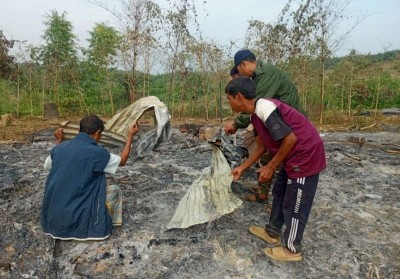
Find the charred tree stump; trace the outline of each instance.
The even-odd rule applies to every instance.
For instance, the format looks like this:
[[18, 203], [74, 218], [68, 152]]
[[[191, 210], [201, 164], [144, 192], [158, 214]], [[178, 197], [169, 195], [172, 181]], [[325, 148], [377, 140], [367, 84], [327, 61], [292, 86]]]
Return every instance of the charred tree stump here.
[[44, 120], [58, 118], [59, 116], [58, 108], [57, 104], [52, 102], [47, 102], [49, 103], [44, 103], [43, 116], [43, 118]]

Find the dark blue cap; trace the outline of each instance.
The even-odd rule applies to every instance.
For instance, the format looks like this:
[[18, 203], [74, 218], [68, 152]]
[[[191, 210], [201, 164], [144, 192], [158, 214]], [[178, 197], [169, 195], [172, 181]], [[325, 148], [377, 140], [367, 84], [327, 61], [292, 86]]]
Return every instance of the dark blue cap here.
[[242, 50], [239, 50], [234, 56], [234, 65], [230, 72], [231, 76], [238, 72], [237, 70], [237, 66], [246, 58], [252, 55], [255, 59], [255, 55], [250, 50], [246, 49]]

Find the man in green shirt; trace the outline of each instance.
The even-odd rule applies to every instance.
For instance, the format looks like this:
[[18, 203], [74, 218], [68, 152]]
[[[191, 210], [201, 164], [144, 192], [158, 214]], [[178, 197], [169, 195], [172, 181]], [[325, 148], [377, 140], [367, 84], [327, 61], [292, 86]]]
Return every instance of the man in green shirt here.
[[[305, 113], [301, 107], [297, 88], [287, 74], [275, 66], [266, 63], [262, 61], [257, 61], [254, 53], [247, 49], [237, 51], [234, 57], [234, 65], [230, 73], [232, 77], [237, 76], [247, 76], [253, 79], [256, 84], [256, 98], [274, 98], [286, 103], [299, 111], [305, 115]], [[247, 128], [248, 132], [245, 136], [244, 146], [251, 154], [254, 147], [254, 137], [251, 136], [252, 130], [250, 123], [250, 115], [241, 113], [232, 121], [225, 123], [224, 127], [224, 131], [229, 134], [235, 134], [240, 129]], [[259, 191], [254, 195], [250, 195], [245, 198], [249, 201], [264, 202], [268, 202], [268, 195], [271, 187], [271, 183], [259, 183]], [[259, 164], [263, 165], [268, 163], [269, 159], [268, 153], [261, 158]]]

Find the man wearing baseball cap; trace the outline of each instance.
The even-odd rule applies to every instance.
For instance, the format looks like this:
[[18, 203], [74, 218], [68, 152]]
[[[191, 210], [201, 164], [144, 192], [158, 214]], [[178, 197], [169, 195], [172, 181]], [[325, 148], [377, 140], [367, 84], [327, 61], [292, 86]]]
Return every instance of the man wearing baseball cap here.
[[[256, 59], [256, 57], [253, 52], [247, 49], [243, 49], [238, 51], [234, 56], [234, 65], [230, 72], [230, 76], [246, 76], [252, 79], [256, 85], [256, 98], [272, 98], [277, 99], [289, 105], [305, 115], [305, 113], [301, 107], [297, 88], [287, 74], [275, 66]], [[235, 134], [238, 129], [248, 128], [249, 132], [245, 134], [245, 147], [251, 155], [255, 142], [252, 136], [252, 129], [247, 127], [251, 124], [250, 115], [241, 112], [233, 121], [226, 122], [224, 126], [224, 131], [229, 134]], [[267, 203], [271, 185], [271, 183], [259, 183], [257, 194], [247, 196], [245, 199], [249, 201]], [[268, 163], [270, 155], [266, 154], [261, 159], [259, 164], [264, 165]]]

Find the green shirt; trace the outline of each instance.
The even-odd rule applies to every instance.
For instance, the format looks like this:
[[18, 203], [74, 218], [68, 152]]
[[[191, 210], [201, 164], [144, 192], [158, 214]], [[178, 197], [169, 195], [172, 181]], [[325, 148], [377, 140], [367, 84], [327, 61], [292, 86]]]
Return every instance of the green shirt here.
[[[296, 109], [305, 115], [304, 111], [301, 107], [298, 92], [296, 87], [287, 74], [275, 66], [265, 63], [261, 61], [258, 61], [257, 65], [252, 77], [256, 84], [256, 98], [274, 98], [286, 103], [292, 107]], [[247, 127], [250, 123], [250, 114], [242, 113], [235, 118], [235, 128], [243, 128]]]

